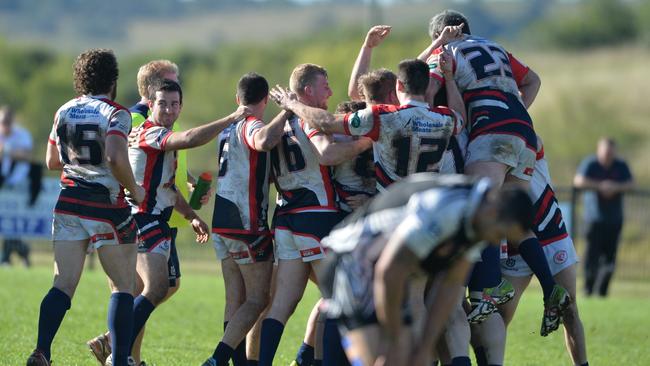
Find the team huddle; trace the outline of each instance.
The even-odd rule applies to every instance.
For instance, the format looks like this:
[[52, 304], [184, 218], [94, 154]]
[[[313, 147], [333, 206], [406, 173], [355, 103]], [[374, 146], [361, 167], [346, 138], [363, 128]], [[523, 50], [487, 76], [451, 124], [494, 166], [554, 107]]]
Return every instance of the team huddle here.
[[[151, 61], [140, 68], [137, 81], [141, 100], [129, 110], [115, 103], [118, 74], [117, 62], [111, 50], [95, 49], [82, 53], [74, 63], [74, 87], [79, 96], [56, 111], [45, 160], [49, 169], [61, 169], [61, 192], [54, 211], [53, 228], [55, 282], [41, 303], [36, 348], [26, 361], [28, 366], [51, 365], [51, 344], [70, 305], [89, 249], [96, 250], [112, 291], [108, 309], [108, 330], [87, 343], [100, 365], [146, 365], [140, 354], [145, 325], [152, 312], [180, 288], [180, 270], [175, 241], [178, 227], [190, 225], [200, 244], [212, 239], [226, 287], [223, 336], [202, 366], [272, 365], [285, 327], [311, 279], [322, 295], [311, 311], [304, 338], [292, 365], [470, 365], [470, 344], [479, 366], [504, 364], [506, 331], [522, 294], [535, 274], [545, 295], [540, 335], [547, 336], [563, 323], [567, 350], [574, 365], [588, 365], [584, 332], [576, 304], [576, 254], [553, 191], [541, 138], [536, 135], [528, 110], [540, 87], [540, 77], [495, 42], [471, 34], [468, 19], [451, 9], [433, 16], [429, 29], [432, 43], [416, 58], [400, 62], [395, 73], [387, 69], [369, 70], [373, 50], [390, 35], [391, 26], [370, 28], [351, 73], [348, 90], [350, 101], [340, 102], [334, 114], [327, 111], [331, 93], [326, 69], [313, 63], [295, 66], [287, 87], [270, 87], [265, 77], [253, 72], [240, 77], [236, 91], [237, 109], [228, 116], [182, 131], [177, 122], [184, 104], [177, 65], [167, 60]], [[210, 143], [219, 145], [219, 162], [211, 229], [185, 200], [197, 181], [188, 173], [185, 150]], [[270, 122], [263, 119], [270, 99], [282, 109]], [[270, 184], [279, 192], [272, 218], [268, 213]], [[206, 205], [213, 194], [212, 189], [200, 199]]]

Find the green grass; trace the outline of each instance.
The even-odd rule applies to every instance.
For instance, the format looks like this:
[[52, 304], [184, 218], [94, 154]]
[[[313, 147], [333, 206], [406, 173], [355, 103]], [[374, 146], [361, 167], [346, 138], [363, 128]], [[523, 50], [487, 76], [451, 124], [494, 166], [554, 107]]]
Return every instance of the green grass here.
[[[182, 288], [176, 296], [157, 310], [150, 319], [143, 348], [143, 357], [152, 365], [198, 365], [209, 355], [222, 333], [222, 314], [224, 303], [224, 289], [216, 263], [213, 268], [184, 264]], [[615, 282], [611, 299], [580, 299], [580, 310], [585, 326], [591, 365], [650, 365], [650, 353], [646, 351], [650, 341], [647, 329], [650, 301], [647, 297], [650, 287], [647, 283]], [[21, 365], [35, 345], [39, 303], [51, 284], [51, 270], [42, 264], [30, 270], [16, 267], [0, 268], [0, 365]], [[84, 273], [72, 306], [65, 319], [53, 345], [53, 358], [57, 365], [96, 365], [84, 342], [105, 330], [108, 293], [105, 276], [98, 270]], [[523, 299], [518, 313], [511, 327], [506, 352], [506, 365], [571, 365], [564, 347], [561, 331], [544, 339], [537, 334], [541, 312], [541, 291], [534, 285]], [[287, 326], [276, 359], [276, 365], [288, 365], [301, 342], [307, 316], [318, 295], [315, 288], [310, 285], [296, 313]]]

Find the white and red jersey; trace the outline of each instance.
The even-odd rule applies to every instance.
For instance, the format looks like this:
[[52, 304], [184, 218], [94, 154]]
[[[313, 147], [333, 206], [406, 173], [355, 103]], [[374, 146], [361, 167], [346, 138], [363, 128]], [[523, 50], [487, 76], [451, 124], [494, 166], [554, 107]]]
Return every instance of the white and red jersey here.
[[177, 198], [177, 190], [175, 184], [175, 176], [177, 160], [175, 150], [165, 151], [166, 140], [173, 134], [172, 130], [148, 120], [147, 120], [133, 131], [137, 138], [137, 145], [129, 146], [129, 161], [135, 177], [136, 183], [144, 188], [146, 193], [143, 201], [138, 205], [132, 203], [132, 213], [146, 213], [159, 216], [164, 210], [174, 206]]
[[106, 161], [105, 154], [106, 136], [113, 134], [127, 138], [131, 128], [131, 116], [126, 108], [110, 100], [104, 95], [97, 96], [81, 96], [66, 103], [56, 112], [52, 129], [49, 136], [49, 143], [57, 146], [60, 160], [63, 166], [61, 181], [62, 187], [77, 187], [93, 189], [106, 189], [114, 203], [123, 198], [122, 190], [120, 184], [113, 175]]
[[[473, 90], [482, 89], [497, 90], [519, 96], [518, 85], [529, 70], [529, 68], [518, 60], [497, 43], [487, 39], [471, 35], [467, 35], [462, 39], [450, 43], [444, 47], [453, 54], [454, 78], [461, 93]], [[438, 56], [443, 48], [437, 48], [428, 61], [430, 68], [430, 76], [444, 84], [444, 78], [438, 66]]]
[[254, 136], [265, 124], [255, 117], [250, 116], [224, 129], [219, 136], [219, 170], [215, 202], [212, 223], [212, 232], [222, 234], [260, 234], [269, 232], [267, 221], [270, 164], [269, 153], [256, 150], [254, 144]]
[[462, 117], [456, 112], [446, 107], [430, 108], [427, 103], [415, 101], [409, 101], [400, 106], [386, 105], [374, 105], [359, 111], [347, 114], [344, 119], [345, 134], [370, 137], [374, 142], [373, 149], [376, 168], [377, 187], [381, 190], [396, 181], [416, 172], [438, 172], [442, 156], [447, 147], [449, 138], [459, 132], [463, 125]]
[[286, 122], [281, 140], [271, 151], [271, 164], [273, 171], [273, 175], [279, 195], [276, 210], [277, 214], [282, 214], [300, 212], [338, 212], [338, 199], [332, 181], [329, 167], [320, 165], [315, 149], [310, 140], [314, 136], [322, 134], [295, 116]]
[[[487, 39], [470, 35], [444, 46], [453, 56], [454, 79], [464, 100], [467, 110], [469, 137], [470, 142], [480, 135], [489, 134], [502, 134], [516, 136], [522, 139], [532, 151], [536, 150], [537, 143], [532, 121], [524, 105], [519, 92], [518, 86], [529, 71], [528, 67], [520, 62], [497, 43]], [[437, 48], [427, 61], [430, 68], [430, 76], [444, 84], [444, 78], [438, 66], [438, 57], [443, 48]]]

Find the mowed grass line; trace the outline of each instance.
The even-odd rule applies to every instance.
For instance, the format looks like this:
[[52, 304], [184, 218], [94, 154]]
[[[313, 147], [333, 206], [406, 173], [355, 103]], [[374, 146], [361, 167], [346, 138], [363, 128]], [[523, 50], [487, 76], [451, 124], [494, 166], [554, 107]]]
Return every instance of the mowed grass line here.
[[[222, 333], [224, 297], [223, 284], [216, 267], [212, 272], [196, 271], [185, 265], [181, 290], [171, 301], [157, 309], [150, 319], [143, 351], [144, 358], [150, 365], [200, 365], [211, 352]], [[581, 315], [585, 324], [591, 365], [650, 365], [650, 353], [647, 347], [650, 342], [648, 330], [650, 301], [647, 284], [615, 284], [613, 297], [605, 300], [597, 298], [580, 299]], [[49, 268], [40, 266], [29, 270], [18, 268], [0, 268], [0, 365], [22, 365], [35, 345], [39, 306], [43, 295], [50, 288], [52, 274]], [[106, 308], [109, 295], [105, 277], [101, 271], [85, 271], [71, 309], [68, 313], [53, 345], [53, 358], [57, 365], [97, 365], [85, 346], [85, 341], [95, 336], [106, 328]], [[561, 331], [543, 339], [538, 335], [541, 312], [541, 290], [534, 285], [523, 298], [509, 333], [506, 354], [506, 365], [570, 365]], [[287, 325], [276, 359], [276, 365], [289, 365], [303, 337], [305, 321], [318, 296], [315, 288], [310, 285], [294, 316]]]

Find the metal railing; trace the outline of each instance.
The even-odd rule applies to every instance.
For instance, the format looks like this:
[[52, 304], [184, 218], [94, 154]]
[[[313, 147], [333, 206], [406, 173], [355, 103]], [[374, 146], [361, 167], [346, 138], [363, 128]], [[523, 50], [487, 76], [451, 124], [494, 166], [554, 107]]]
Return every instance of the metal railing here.
[[[618, 249], [615, 278], [630, 280], [650, 280], [650, 190], [637, 190], [624, 194], [624, 224]], [[569, 207], [569, 213], [565, 212], [565, 218], [580, 258], [584, 256], [586, 244], [585, 239], [585, 227], [583, 219], [583, 203], [581, 197], [582, 191], [576, 188], [563, 186], [555, 190], [559, 202], [566, 203], [565, 207]]]

